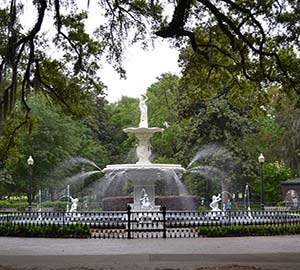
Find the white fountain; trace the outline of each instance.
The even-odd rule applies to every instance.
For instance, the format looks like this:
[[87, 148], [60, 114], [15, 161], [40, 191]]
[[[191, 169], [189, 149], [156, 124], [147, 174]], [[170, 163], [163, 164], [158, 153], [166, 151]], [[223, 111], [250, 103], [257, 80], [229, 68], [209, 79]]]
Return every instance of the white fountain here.
[[[108, 177], [108, 187], [114, 181], [118, 182], [113, 177], [118, 174], [118, 179], [123, 182], [130, 179], [133, 183], [133, 200], [132, 209], [136, 211], [154, 211], [160, 208], [155, 203], [155, 187], [156, 181], [162, 178], [168, 178], [170, 183], [173, 182], [177, 187], [178, 191], [176, 195], [187, 195], [186, 189], [179, 179], [185, 170], [180, 164], [159, 164], [151, 163], [150, 159], [151, 155], [151, 143], [150, 141], [153, 135], [158, 132], [161, 132], [165, 129], [157, 127], [148, 127], [148, 116], [146, 103], [147, 99], [147, 95], [141, 95], [139, 106], [140, 110], [140, 120], [139, 127], [131, 127], [123, 129], [127, 133], [134, 133], [138, 140], [138, 145], [136, 151], [138, 161], [134, 164], [124, 164], [108, 165], [103, 171]], [[165, 177], [167, 173], [169, 176]]]

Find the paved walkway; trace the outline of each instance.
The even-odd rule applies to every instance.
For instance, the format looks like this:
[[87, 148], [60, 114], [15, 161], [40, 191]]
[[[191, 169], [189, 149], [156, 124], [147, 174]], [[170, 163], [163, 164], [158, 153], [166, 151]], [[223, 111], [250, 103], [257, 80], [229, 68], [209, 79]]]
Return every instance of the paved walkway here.
[[101, 270], [128, 269], [176, 270], [232, 269], [239, 270], [257, 269], [300, 270], [300, 236], [278, 236], [276, 237], [256, 237], [222, 238], [172, 239], [134, 239], [130, 240], [120, 239], [56, 239], [34, 238], [16, 238], [0, 237], [0, 270], [9, 269], [80, 269], [84, 270], [97, 269]]

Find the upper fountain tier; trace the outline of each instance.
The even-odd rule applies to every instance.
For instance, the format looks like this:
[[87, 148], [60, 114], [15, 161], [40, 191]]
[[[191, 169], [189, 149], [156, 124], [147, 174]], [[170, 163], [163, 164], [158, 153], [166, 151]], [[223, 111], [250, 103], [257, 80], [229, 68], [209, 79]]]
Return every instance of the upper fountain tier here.
[[134, 133], [137, 138], [138, 138], [139, 142], [137, 147], [136, 152], [138, 159], [137, 164], [123, 164], [109, 165], [102, 171], [107, 172], [114, 170], [121, 170], [128, 169], [126, 170], [147, 169], [171, 169], [182, 172], [185, 170], [181, 165], [175, 164], [152, 164], [150, 160], [151, 154], [151, 147], [150, 140], [154, 133], [161, 132], [164, 130], [163, 128], [155, 127], [148, 128], [148, 118], [146, 100], [147, 102], [147, 95], [142, 95], [140, 99], [139, 105], [140, 113], [140, 120], [139, 127], [131, 127], [123, 129], [125, 133]]
[[137, 164], [151, 164], [150, 158], [151, 156], [151, 147], [150, 140], [154, 133], [158, 132], [162, 132], [164, 129], [156, 127], [148, 128], [140, 127], [136, 128], [132, 127], [127, 128], [123, 129], [126, 133], [134, 133], [136, 137], [137, 137], [139, 141], [138, 145], [136, 149], [136, 153], [138, 158]]
[[139, 127], [131, 127], [123, 129], [125, 133], [134, 133], [137, 138], [138, 138], [139, 142], [136, 151], [138, 159], [137, 164], [151, 164], [150, 160], [151, 152], [151, 147], [150, 140], [154, 133], [158, 132], [162, 132], [164, 129], [156, 127], [149, 128], [148, 125], [148, 115], [146, 102], [148, 98], [147, 97], [146, 95], [141, 95], [139, 104], [140, 114], [140, 120]]

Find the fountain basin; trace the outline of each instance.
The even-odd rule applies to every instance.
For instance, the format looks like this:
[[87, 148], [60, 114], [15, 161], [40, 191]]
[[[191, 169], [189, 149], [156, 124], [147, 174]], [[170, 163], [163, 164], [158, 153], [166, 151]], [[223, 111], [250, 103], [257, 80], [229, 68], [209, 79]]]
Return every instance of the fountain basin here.
[[165, 180], [167, 185], [172, 185], [174, 191], [175, 185], [177, 190], [179, 187], [179, 192], [177, 192], [173, 195], [183, 195], [186, 191], [183, 186], [185, 186], [181, 183], [180, 179], [185, 170], [181, 165], [177, 164], [153, 164], [123, 164], [109, 165], [102, 171], [107, 175], [114, 176], [118, 176], [123, 180], [117, 184], [119, 185], [129, 180], [133, 182], [133, 184], [138, 185], [155, 185], [159, 181]]
[[[190, 211], [197, 210], [200, 204], [200, 200], [198, 196], [188, 195], [182, 196], [155, 196], [155, 205], [165, 206], [168, 211]], [[121, 196], [119, 197], [108, 197], [103, 199], [102, 203], [104, 211], [127, 211], [127, 205], [134, 203], [134, 198], [131, 196]]]
[[145, 128], [147, 127], [130, 127], [123, 129], [123, 131], [128, 133], [129, 132], [137, 134], [153, 134], [157, 132], [161, 132], [165, 129], [157, 127], [155, 127]]
[[[128, 203], [136, 210], [139, 210], [143, 193], [142, 190], [148, 195], [152, 206], [165, 206], [170, 210], [196, 210], [200, 204], [197, 196], [189, 196], [185, 186], [181, 180], [182, 175], [186, 170], [179, 164], [151, 164], [123, 164], [109, 165], [102, 171], [112, 180], [108, 182], [107, 188], [104, 189], [102, 204], [103, 209], [106, 211], [117, 211], [126, 210]], [[128, 187], [133, 186], [133, 191], [132, 189], [128, 191]]]
[[149, 163], [141, 164], [135, 163], [137, 164], [123, 164], [107, 165], [102, 171], [105, 173], [109, 173], [113, 171], [122, 171], [127, 170], [125, 171], [144, 170], [151, 170], [155, 169], [162, 170], [173, 170], [179, 173], [183, 173], [185, 172], [185, 168], [184, 168], [179, 164], [167, 164]]

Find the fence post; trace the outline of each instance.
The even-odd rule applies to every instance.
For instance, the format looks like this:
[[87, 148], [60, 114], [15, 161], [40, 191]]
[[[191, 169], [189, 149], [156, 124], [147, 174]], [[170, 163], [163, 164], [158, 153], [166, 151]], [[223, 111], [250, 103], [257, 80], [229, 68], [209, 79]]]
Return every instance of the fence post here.
[[228, 216], [228, 224], [226, 225], [231, 225], [231, 211], [233, 210], [227, 210]]
[[62, 224], [64, 228], [65, 224], [65, 214], [67, 213], [62, 212], [63, 221], [62, 219], [63, 223], [64, 224]]
[[166, 238], [166, 207], [164, 206], [162, 207], [163, 221], [163, 238]]
[[131, 207], [129, 204], [127, 207], [127, 230], [128, 228], [127, 234], [127, 238], [130, 239], [131, 239]]

